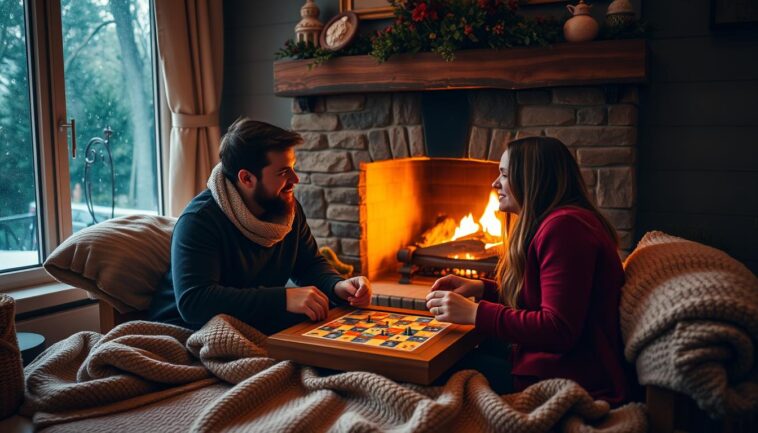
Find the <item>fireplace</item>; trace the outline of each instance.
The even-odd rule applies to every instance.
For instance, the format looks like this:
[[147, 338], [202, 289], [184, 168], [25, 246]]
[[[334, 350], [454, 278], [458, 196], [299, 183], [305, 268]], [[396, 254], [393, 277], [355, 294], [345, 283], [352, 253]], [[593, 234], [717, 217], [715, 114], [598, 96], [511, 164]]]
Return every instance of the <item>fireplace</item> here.
[[465, 121], [467, 130], [457, 149], [441, 158], [437, 143], [426, 140], [438, 124], [422, 115], [422, 93], [376, 93], [318, 96], [293, 100], [292, 128], [303, 136], [305, 143], [297, 149], [297, 169], [302, 181], [295, 193], [306, 211], [311, 229], [319, 244], [331, 247], [343, 261], [353, 264], [357, 271], [373, 279], [398, 280], [398, 271], [403, 265], [397, 258], [397, 252], [411, 245], [443, 212], [457, 221], [470, 212], [477, 216], [486, 205], [492, 182], [497, 174], [497, 162], [508, 140], [532, 135], [546, 135], [561, 139], [576, 157], [593, 199], [619, 232], [621, 255], [630, 251], [635, 209], [635, 146], [637, 138], [637, 88], [633, 85], [558, 87], [511, 91], [491, 89], [469, 90], [466, 95], [470, 109]]
[[[462, 219], [479, 228], [478, 219], [482, 209], [486, 209], [491, 190], [490, 185], [498, 173], [497, 162], [468, 159], [415, 157], [369, 163], [361, 166], [359, 184], [361, 207], [362, 256], [363, 273], [372, 278], [387, 276], [398, 271], [398, 265], [420, 271], [433, 272], [433, 268], [441, 268], [443, 273], [448, 272], [445, 268], [463, 269], [458, 262], [476, 258], [470, 255], [478, 250], [483, 251], [484, 243], [477, 239], [465, 239], [474, 236], [466, 232], [459, 232], [459, 236], [455, 237], [454, 230]], [[457, 244], [447, 245], [436, 252], [430, 246], [455, 240]], [[436, 228], [436, 234], [417, 245], [424, 232], [430, 232]], [[430, 257], [427, 261], [416, 262], [412, 260], [419, 246], [420, 257]], [[406, 268], [404, 282], [409, 282], [411, 270]], [[494, 234], [490, 243], [496, 243], [501, 240]], [[501, 220], [495, 220], [499, 229], [502, 224]], [[491, 257], [498, 253], [491, 249]], [[472, 245], [466, 248], [466, 242]]]

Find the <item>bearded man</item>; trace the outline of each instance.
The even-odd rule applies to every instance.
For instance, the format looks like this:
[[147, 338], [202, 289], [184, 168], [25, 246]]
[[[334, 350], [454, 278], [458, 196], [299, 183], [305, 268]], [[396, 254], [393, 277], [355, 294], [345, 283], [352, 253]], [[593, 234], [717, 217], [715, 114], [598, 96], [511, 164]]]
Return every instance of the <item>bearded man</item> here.
[[[295, 171], [295, 146], [302, 143], [302, 138], [297, 134], [263, 122], [242, 118], [233, 123], [221, 140], [220, 162], [213, 170], [206, 189], [189, 203], [177, 221], [171, 241], [171, 267], [151, 304], [150, 316], [152, 320], [198, 329], [213, 316], [222, 313], [231, 315], [267, 334], [274, 333], [307, 319], [324, 320], [331, 305], [348, 304], [359, 307], [370, 303], [371, 291], [368, 280], [362, 276], [344, 280], [319, 253], [302, 208], [293, 193], [299, 178]], [[289, 279], [298, 287], [285, 287]]]

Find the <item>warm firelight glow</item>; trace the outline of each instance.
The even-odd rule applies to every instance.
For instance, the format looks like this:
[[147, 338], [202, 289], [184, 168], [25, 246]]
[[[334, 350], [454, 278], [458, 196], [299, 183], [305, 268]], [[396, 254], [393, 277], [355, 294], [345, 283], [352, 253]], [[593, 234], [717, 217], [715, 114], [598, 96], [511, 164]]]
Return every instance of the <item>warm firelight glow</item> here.
[[[468, 235], [474, 234], [480, 231], [481, 226], [484, 232], [494, 237], [498, 238], [502, 236], [502, 222], [498, 218], [496, 213], [499, 208], [499, 203], [497, 195], [494, 191], [490, 191], [488, 203], [480, 219], [478, 224], [474, 222], [473, 214], [471, 213], [461, 219], [460, 224], [455, 229], [455, 233], [449, 241], [453, 241]], [[496, 245], [497, 243], [489, 245]]]
[[[417, 244], [421, 247], [426, 247], [458, 240], [477, 239], [484, 243], [485, 250], [502, 245], [503, 224], [497, 213], [499, 209], [499, 201], [495, 192], [491, 190], [485, 209], [477, 224], [472, 212], [462, 218], [457, 226], [454, 219], [447, 217], [425, 232]], [[465, 260], [476, 260], [470, 254]]]
[[485, 250], [489, 250], [491, 248], [495, 248], [493, 247], [499, 246], [503, 244], [502, 240], [501, 242], [491, 243], [489, 243], [485, 244]]
[[497, 195], [493, 190], [490, 193], [488, 204], [484, 212], [479, 221], [484, 229], [484, 231], [493, 236], [499, 238], [502, 236], [502, 222], [498, 218], [496, 213], [499, 209], [499, 203]]
[[[465, 260], [474, 260], [476, 257], [470, 253], [465, 253], [464, 257], [462, 258]], [[459, 254], [458, 256], [457, 254], [452, 256], [453, 259], [459, 259], [461, 258]]]
[[455, 228], [455, 232], [453, 236], [450, 240], [452, 241], [477, 232], [480, 230], [480, 226], [474, 222], [473, 214], [469, 213], [468, 215], [461, 219], [460, 224]]

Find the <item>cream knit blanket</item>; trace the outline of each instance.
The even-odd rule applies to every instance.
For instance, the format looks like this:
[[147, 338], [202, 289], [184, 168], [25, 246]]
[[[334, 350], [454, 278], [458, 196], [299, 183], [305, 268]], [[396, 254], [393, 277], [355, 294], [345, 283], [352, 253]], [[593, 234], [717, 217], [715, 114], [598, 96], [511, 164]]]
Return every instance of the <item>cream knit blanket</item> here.
[[452, 431], [571, 432], [642, 432], [648, 430], [644, 406], [634, 403], [612, 411], [604, 401], [594, 401], [579, 385], [567, 380], [550, 380], [541, 382], [520, 393], [500, 397], [493, 392], [482, 375], [472, 370], [458, 372], [442, 387], [426, 387], [396, 383], [382, 376], [363, 371], [321, 376], [313, 369], [288, 362], [279, 362], [267, 357], [265, 336], [239, 320], [219, 314], [194, 334], [185, 329], [153, 322], [129, 322], [115, 328], [106, 335], [84, 332], [72, 336], [50, 347], [26, 369], [27, 397], [24, 412], [32, 415], [37, 428], [47, 427], [45, 431], [135, 431], [191, 431], [196, 432], [241, 431], [291, 432], [302, 431], [403, 431], [426, 432]]
[[626, 281], [621, 299], [621, 326], [627, 360], [636, 363], [639, 382], [644, 385], [656, 385], [680, 392], [693, 398], [701, 408], [714, 416], [743, 413], [758, 409], [758, 368], [755, 357], [755, 345], [758, 340], [758, 279], [746, 267], [719, 250], [659, 232], [649, 232], [625, 262]]

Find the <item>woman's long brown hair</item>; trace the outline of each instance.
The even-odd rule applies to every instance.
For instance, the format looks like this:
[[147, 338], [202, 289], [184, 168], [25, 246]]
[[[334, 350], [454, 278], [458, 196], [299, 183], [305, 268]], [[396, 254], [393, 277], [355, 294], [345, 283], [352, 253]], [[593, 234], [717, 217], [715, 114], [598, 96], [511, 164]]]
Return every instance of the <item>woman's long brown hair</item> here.
[[510, 142], [506, 150], [510, 155], [507, 169], [511, 195], [522, 209], [514, 225], [507, 224], [504, 241], [508, 248], [499, 260], [497, 271], [501, 302], [513, 308], [518, 308], [518, 297], [523, 288], [528, 248], [539, 226], [546, 216], [559, 207], [572, 206], [586, 209], [596, 214], [614, 241], [619, 242], [614, 228], [595, 206], [590, 198], [579, 168], [571, 153], [560, 140], [549, 137], [528, 137]]

